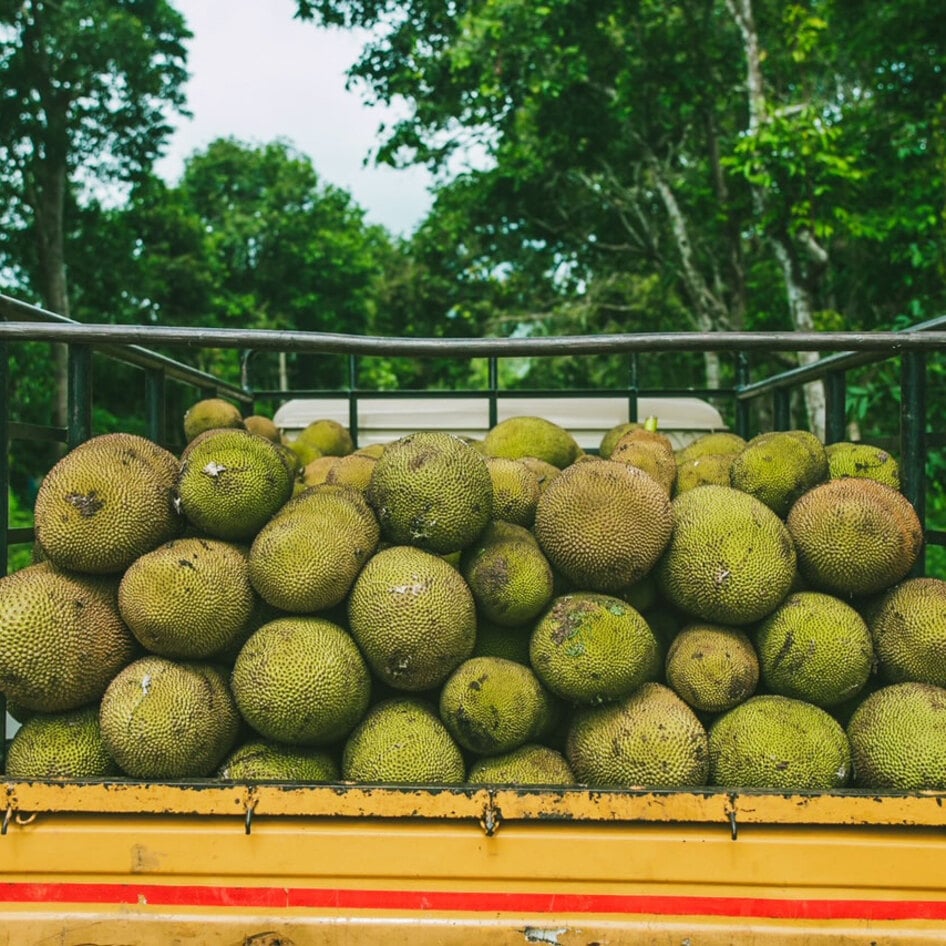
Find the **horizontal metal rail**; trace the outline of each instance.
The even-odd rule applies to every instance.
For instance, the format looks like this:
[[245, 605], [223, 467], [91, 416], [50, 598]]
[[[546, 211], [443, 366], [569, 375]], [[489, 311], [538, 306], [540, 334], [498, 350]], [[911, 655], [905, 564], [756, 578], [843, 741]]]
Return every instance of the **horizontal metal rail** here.
[[[203, 390], [211, 390], [242, 403], [252, 402], [252, 396], [242, 387], [222, 380], [213, 375], [158, 353], [122, 340], [99, 336], [94, 339], [78, 337], [72, 333], [78, 328], [85, 328], [83, 324], [5, 295], [0, 294], [0, 320], [0, 339], [11, 338], [21, 340], [92, 344], [104, 355], [143, 369], [162, 372], [166, 379], [191, 385]], [[140, 336], [150, 344], [160, 344], [160, 340], [148, 335]], [[8, 334], [10, 326], [16, 327]], [[52, 336], [45, 334], [52, 329]], [[60, 337], [57, 332], [65, 333]], [[147, 333], [151, 327], [145, 327]], [[115, 328], [120, 326], [105, 326]]]
[[415, 338], [366, 336], [335, 333], [189, 327], [139, 326], [82, 323], [50, 324], [27, 322], [0, 322], [0, 340], [19, 341], [27, 340], [96, 345], [132, 345], [141, 342], [197, 348], [244, 348], [249, 346], [256, 350], [396, 357], [505, 357], [613, 354], [629, 352], [690, 351], [799, 351], [878, 352], [887, 357], [901, 352], [946, 350], [946, 331], [911, 333], [889, 331], [877, 332], [681, 332], [578, 335], [535, 338]]

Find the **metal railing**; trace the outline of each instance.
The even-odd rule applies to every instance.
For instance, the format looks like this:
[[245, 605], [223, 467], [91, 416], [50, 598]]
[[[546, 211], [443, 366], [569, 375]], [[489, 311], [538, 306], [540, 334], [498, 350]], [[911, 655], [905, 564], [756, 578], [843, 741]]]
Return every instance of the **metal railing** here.
[[[623, 395], [628, 399], [628, 419], [635, 419], [638, 397], [686, 395], [729, 400], [736, 432], [748, 437], [751, 405], [771, 397], [774, 429], [788, 428], [791, 392], [812, 381], [824, 381], [827, 402], [826, 441], [843, 440], [846, 427], [846, 380], [850, 371], [895, 357], [900, 359], [900, 404], [898, 426], [902, 489], [925, 522], [927, 434], [927, 357], [946, 350], [946, 316], [897, 332], [785, 332], [645, 333], [498, 339], [393, 338], [326, 333], [78, 323], [0, 294], [0, 390], [4, 395], [4, 408], [0, 412], [0, 443], [20, 439], [56, 441], [70, 447], [92, 436], [92, 354], [141, 369], [144, 388], [146, 435], [160, 444], [168, 444], [167, 399], [170, 382], [191, 386], [200, 397], [219, 396], [238, 402], [245, 413], [254, 411], [257, 400], [296, 396], [339, 397], [339, 390], [253, 390], [249, 380], [249, 362], [256, 352], [332, 355], [346, 358], [351, 422], [357, 432], [357, 402], [362, 396], [400, 398], [408, 392], [359, 389], [357, 363], [360, 357], [488, 359], [486, 390], [424, 392], [449, 396], [491, 397], [491, 423], [495, 422], [496, 398], [507, 397]], [[8, 393], [10, 349], [26, 341], [68, 345], [69, 420], [65, 428], [11, 421]], [[505, 358], [616, 355], [627, 356], [627, 373], [621, 384], [607, 390], [500, 390], [498, 365]], [[643, 387], [637, 383], [639, 359], [651, 353], [726, 352], [736, 357], [735, 385], [721, 388]], [[155, 345], [190, 350], [220, 348], [240, 351], [244, 383], [235, 385], [152, 350]], [[757, 380], [751, 379], [750, 353], [803, 352], [833, 353], [813, 363]], [[6, 503], [0, 510], [0, 569], [5, 570], [9, 544], [31, 541], [32, 529], [10, 529]], [[9, 488], [8, 449], [0, 459], [0, 492]], [[946, 532], [927, 528], [928, 543], [946, 545]]]

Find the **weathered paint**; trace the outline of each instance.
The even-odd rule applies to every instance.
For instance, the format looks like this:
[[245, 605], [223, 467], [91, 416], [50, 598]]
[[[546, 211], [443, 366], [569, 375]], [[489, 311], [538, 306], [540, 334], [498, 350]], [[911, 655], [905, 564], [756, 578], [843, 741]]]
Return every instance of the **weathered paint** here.
[[[635, 943], [707, 946], [745, 940], [757, 944], [793, 943], [928, 944], [946, 942], [946, 840], [943, 808], [938, 797], [731, 795], [727, 793], [572, 793], [576, 817], [561, 817], [558, 793], [472, 790], [443, 792], [268, 786], [149, 786], [132, 783], [79, 786], [9, 783], [8, 798], [35, 804], [32, 814], [19, 807], [0, 842], [0, 946], [119, 944], [183, 944], [275, 946], [389, 944], [600, 944]], [[504, 812], [498, 830], [488, 837], [480, 822], [484, 803]], [[335, 814], [290, 813], [282, 808], [318, 808], [334, 794]], [[62, 813], [48, 807], [55, 794], [86, 810]], [[198, 808], [201, 798], [221, 811], [175, 813], [175, 808]], [[92, 810], [92, 799], [118, 801], [118, 809]], [[736, 807], [739, 832], [734, 842], [726, 813]], [[248, 800], [257, 803], [248, 835], [244, 816]], [[809, 821], [778, 822], [788, 811]], [[131, 804], [150, 805], [150, 814], [134, 813]], [[429, 803], [439, 814], [418, 816]], [[548, 803], [551, 817], [535, 816]]]

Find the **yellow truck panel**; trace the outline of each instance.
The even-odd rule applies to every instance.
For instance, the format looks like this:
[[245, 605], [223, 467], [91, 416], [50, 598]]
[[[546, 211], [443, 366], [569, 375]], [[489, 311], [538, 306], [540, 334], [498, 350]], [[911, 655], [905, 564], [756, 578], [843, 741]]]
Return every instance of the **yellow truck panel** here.
[[189, 944], [263, 946], [391, 944], [659, 944], [790, 943], [929, 944], [946, 942], [946, 811], [941, 794], [894, 796], [737, 793], [439, 790], [336, 786], [87, 784], [11, 783], [6, 784], [7, 811], [0, 843], [0, 942], [2, 946], [122, 944]]

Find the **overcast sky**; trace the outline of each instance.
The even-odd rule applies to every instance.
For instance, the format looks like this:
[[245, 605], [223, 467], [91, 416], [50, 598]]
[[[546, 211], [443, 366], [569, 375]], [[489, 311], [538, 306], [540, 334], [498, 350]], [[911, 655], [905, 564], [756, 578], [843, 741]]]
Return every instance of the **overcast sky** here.
[[233, 136], [254, 145], [284, 138], [310, 157], [321, 180], [346, 189], [366, 212], [368, 222], [381, 224], [396, 234], [409, 234], [422, 219], [430, 206], [428, 175], [422, 169], [396, 170], [363, 165], [376, 140], [376, 130], [385, 117], [383, 109], [367, 107], [358, 91], [346, 92], [344, 72], [359, 54], [360, 44], [355, 35], [338, 30], [326, 31], [293, 19], [295, 0], [172, 0], [174, 6], [183, 14], [194, 37], [189, 44], [188, 106], [194, 118], [180, 120], [166, 157], [157, 166], [158, 173], [173, 184], [179, 178], [185, 158], [218, 137]]

